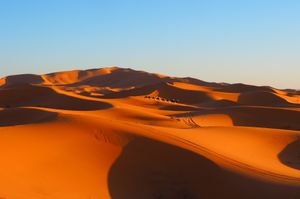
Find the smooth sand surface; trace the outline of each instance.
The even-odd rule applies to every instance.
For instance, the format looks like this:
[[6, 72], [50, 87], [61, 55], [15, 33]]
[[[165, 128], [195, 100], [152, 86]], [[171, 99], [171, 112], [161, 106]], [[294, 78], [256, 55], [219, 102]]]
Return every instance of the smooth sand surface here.
[[39, 75], [32, 74], [11, 76], [0, 79], [0, 198], [11, 199], [163, 199], [232, 199], [236, 198], [241, 199], [265, 198], [284, 199], [300, 198], [300, 96], [298, 91], [253, 86], [241, 84], [208, 83], [191, 78], [179, 78], [115, 67], [82, 71], [78, 70]]

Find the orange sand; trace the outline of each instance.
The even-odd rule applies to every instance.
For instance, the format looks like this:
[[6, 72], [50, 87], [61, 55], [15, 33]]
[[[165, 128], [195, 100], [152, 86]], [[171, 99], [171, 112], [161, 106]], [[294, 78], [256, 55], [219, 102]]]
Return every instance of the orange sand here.
[[70, 71], [41, 75], [21, 75], [11, 76], [0, 79], [0, 199], [111, 199], [205, 198], [211, 199], [258, 198], [300, 198], [300, 92], [289, 90], [280, 90], [268, 87], [260, 87], [241, 84], [225, 84], [209, 83], [191, 78], [179, 78], [113, 67], [80, 71]]

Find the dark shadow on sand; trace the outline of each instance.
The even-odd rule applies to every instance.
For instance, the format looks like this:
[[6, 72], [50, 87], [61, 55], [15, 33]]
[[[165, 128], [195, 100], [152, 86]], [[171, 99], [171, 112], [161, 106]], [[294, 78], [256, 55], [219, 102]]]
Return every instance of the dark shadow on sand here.
[[14, 107], [29, 106], [50, 108], [68, 110], [98, 110], [112, 108], [112, 104], [104, 102], [84, 99], [82, 99], [66, 95], [55, 92], [52, 88], [38, 86], [28, 85], [23, 85], [17, 87], [6, 89], [0, 89], [0, 107]]
[[278, 155], [279, 160], [284, 164], [292, 168], [300, 170], [300, 136], [299, 139], [287, 145]]
[[53, 112], [35, 109], [27, 108], [9, 108], [11, 109], [0, 110], [0, 127], [8, 126], [23, 125], [27, 124], [40, 123], [52, 121], [56, 119], [58, 115], [57, 113]]
[[230, 107], [207, 109], [200, 109], [200, 107], [198, 111], [192, 111], [188, 113], [173, 114], [169, 116], [180, 117], [186, 117], [191, 115], [196, 116], [215, 114], [225, 114], [229, 116], [232, 120], [233, 124], [236, 126], [245, 126], [256, 127], [271, 128], [293, 130], [300, 130], [300, 113], [299, 111], [280, 109], [272, 108], [256, 107], [238, 106]]
[[123, 150], [121, 154], [112, 167], [109, 173], [108, 182], [109, 189], [112, 199], [185, 199], [231, 199], [236, 198], [251, 199], [256, 198], [260, 199], [265, 198], [279, 199], [296, 198], [300, 198], [300, 191], [299, 187], [294, 187], [281, 184], [269, 183], [256, 179], [236, 174], [223, 169], [205, 157], [187, 150], [174, 146], [144, 138], [134, 138]]

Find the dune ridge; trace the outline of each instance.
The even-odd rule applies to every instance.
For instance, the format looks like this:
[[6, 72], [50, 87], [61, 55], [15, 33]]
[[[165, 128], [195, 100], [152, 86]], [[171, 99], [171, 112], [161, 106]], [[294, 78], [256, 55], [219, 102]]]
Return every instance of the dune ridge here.
[[300, 198], [300, 93], [291, 89], [281, 90], [265, 86], [261, 87], [249, 85], [208, 82], [188, 77], [170, 77], [166, 75], [138, 71], [128, 68], [111, 67], [98, 69], [66, 71], [40, 75], [28, 74], [11, 76], [0, 79], [0, 198], [13, 199], [78, 199], [86, 198], [117, 199], [140, 198], [150, 199], [165, 198], [187, 199], [200, 198], [218, 199], [247, 198], [272, 198], [277, 199]]

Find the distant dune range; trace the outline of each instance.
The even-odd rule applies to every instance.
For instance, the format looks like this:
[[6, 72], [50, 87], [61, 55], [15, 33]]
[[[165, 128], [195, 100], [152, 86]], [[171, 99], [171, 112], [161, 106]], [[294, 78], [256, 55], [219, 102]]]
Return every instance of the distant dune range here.
[[249, 85], [205, 82], [194, 78], [180, 78], [115, 67], [80, 71], [76, 70], [40, 75], [27, 74], [4, 77], [0, 81], [0, 198], [11, 199], [110, 199], [163, 199], [167, 198], [182, 199], [197, 199], [270, 198], [275, 199], [300, 198], [300, 93], [296, 90], [281, 90], [265, 86], [261, 87]]

